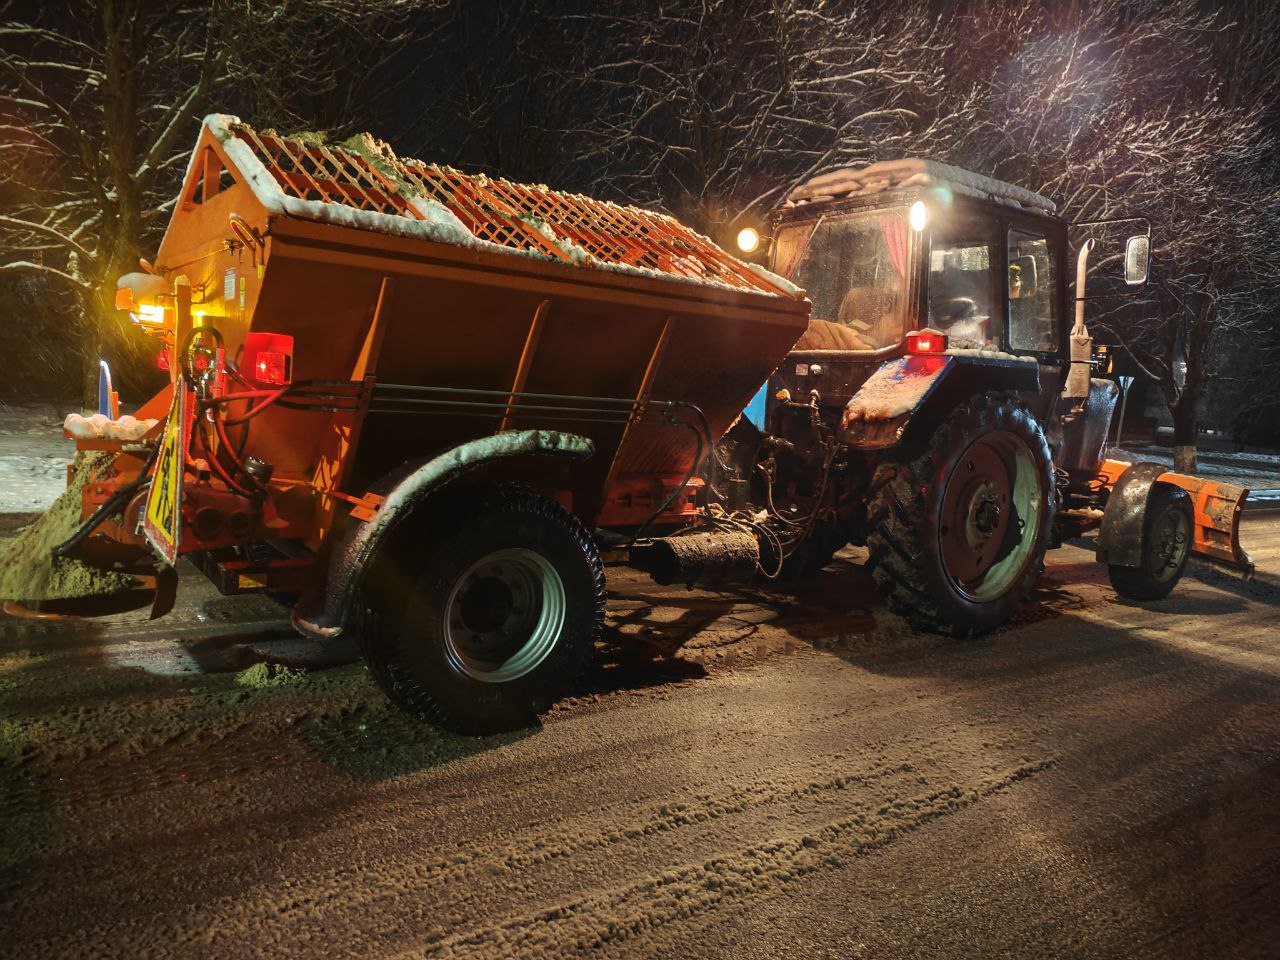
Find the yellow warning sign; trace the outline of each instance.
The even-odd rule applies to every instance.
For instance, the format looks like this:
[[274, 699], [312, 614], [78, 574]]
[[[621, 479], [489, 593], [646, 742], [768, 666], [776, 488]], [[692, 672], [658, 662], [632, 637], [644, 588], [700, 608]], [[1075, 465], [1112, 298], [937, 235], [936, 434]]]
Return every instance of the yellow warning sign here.
[[146, 505], [144, 527], [147, 538], [160, 555], [171, 565], [176, 563], [180, 540], [182, 479], [189, 428], [187, 391], [179, 383], [175, 390], [175, 400], [161, 442], [161, 448], [156, 461]]

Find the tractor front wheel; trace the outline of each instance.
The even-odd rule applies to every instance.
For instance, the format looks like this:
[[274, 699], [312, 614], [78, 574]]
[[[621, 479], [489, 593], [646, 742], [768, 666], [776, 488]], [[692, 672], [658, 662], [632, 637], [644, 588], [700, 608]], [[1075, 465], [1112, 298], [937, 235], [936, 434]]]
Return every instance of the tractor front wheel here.
[[1054, 490], [1050, 454], [1040, 424], [1020, 402], [1006, 395], [989, 393], [971, 399], [952, 413], [936, 431], [924, 453], [912, 462], [883, 462], [874, 474], [867, 540], [871, 573], [891, 609], [919, 628], [960, 637], [986, 632], [1011, 618], [1041, 571], [1052, 518]]
[[1144, 515], [1140, 564], [1136, 567], [1108, 565], [1109, 578], [1117, 593], [1127, 598], [1143, 601], [1154, 601], [1168, 596], [1184, 572], [1190, 551], [1193, 518], [1191, 500], [1185, 491], [1164, 483], [1157, 483], [1152, 488]]

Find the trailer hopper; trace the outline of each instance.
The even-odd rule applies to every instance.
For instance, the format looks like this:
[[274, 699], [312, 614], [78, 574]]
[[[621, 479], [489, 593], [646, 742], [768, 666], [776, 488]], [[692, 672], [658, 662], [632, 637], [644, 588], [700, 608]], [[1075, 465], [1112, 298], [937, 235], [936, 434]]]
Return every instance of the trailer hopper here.
[[459, 473], [528, 485], [573, 516], [585, 531], [675, 522], [692, 514], [700, 482], [698, 466], [806, 328], [809, 302], [787, 281], [736, 259], [665, 214], [399, 158], [368, 135], [340, 145], [258, 131], [230, 116], [207, 117], [154, 266], [122, 278], [117, 302], [160, 339], [173, 382], [138, 414], [166, 420], [152, 447], [121, 444], [117, 477], [86, 494], [86, 527], [70, 548], [92, 555], [96, 547], [143, 544], [139, 528], [167, 562], [190, 553], [229, 591], [255, 586], [298, 589], [304, 597], [300, 626], [327, 635], [348, 627], [360, 581], [388, 530]]

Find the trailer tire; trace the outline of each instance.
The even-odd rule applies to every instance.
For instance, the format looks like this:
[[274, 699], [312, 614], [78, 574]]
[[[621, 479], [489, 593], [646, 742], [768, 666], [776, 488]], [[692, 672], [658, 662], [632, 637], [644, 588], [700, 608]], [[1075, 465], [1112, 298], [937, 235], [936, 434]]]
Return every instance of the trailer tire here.
[[986, 393], [967, 400], [940, 424], [922, 455], [909, 462], [883, 462], [873, 474], [868, 515], [868, 567], [889, 608], [918, 628], [962, 638], [985, 632], [1010, 619], [1040, 573], [1052, 523], [1054, 488], [1050, 454], [1041, 426], [1025, 406], [1009, 394]]
[[1193, 528], [1192, 500], [1184, 490], [1166, 483], [1157, 483], [1152, 486], [1143, 516], [1141, 561], [1138, 567], [1108, 565], [1109, 579], [1118, 594], [1127, 598], [1142, 601], [1155, 601], [1167, 597], [1183, 574], [1189, 557]]
[[463, 734], [486, 734], [529, 726], [578, 679], [590, 659], [604, 618], [604, 571], [594, 540], [576, 517], [539, 492], [511, 483], [480, 486], [430, 518], [431, 550], [403, 572], [412, 584], [400, 610], [381, 609], [362, 619], [361, 644], [373, 678], [393, 702], [416, 717]]

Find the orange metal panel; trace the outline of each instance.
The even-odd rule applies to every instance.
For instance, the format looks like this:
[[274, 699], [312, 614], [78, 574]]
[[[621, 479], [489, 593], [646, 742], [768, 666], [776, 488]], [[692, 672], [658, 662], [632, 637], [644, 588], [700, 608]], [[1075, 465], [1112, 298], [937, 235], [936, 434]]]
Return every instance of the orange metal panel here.
[[[395, 160], [393, 171], [379, 158], [236, 127], [234, 133], [288, 196], [417, 220], [429, 216], [416, 194], [443, 205], [489, 246], [440, 243], [269, 211], [211, 129], [202, 130], [196, 157], [157, 257], [157, 269], [170, 280], [189, 277], [190, 312], [219, 329], [233, 363], [251, 330], [294, 337], [293, 380], [356, 384], [361, 405], [389, 384], [450, 394], [438, 407], [369, 408], [341, 401], [300, 407], [282, 401], [246, 422], [233, 422], [253, 405], [246, 398], [227, 402], [231, 446], [274, 467], [257, 535], [297, 537], [320, 548], [335, 501], [355, 506], [356, 515], [369, 515], [368, 484], [400, 464], [501, 429], [544, 427], [581, 433], [596, 443], [596, 457], [566, 474], [555, 464], [529, 478], [565, 503], [579, 505], [585, 522], [641, 523], [687, 473], [694, 447], [691, 431], [639, 416], [644, 406], [676, 401], [697, 403], [713, 434], [724, 430], [807, 325], [808, 304], [798, 296], [778, 296], [770, 283], [665, 215], [411, 161]], [[615, 400], [612, 417], [566, 417], [530, 396]], [[207, 494], [219, 503], [238, 501], [220, 480], [192, 476], [190, 499]], [[233, 182], [216, 191], [195, 188], [223, 166]], [[593, 268], [610, 263], [641, 267], [647, 274]], [[561, 240], [576, 244], [594, 258], [582, 267], [580, 255]], [[170, 326], [180, 311], [169, 297]], [[691, 510], [687, 495], [672, 509]], [[490, 404], [471, 402], [489, 390]], [[168, 409], [159, 397], [149, 407]]]
[[1243, 505], [1248, 493], [1248, 489], [1212, 480], [1170, 472], [1158, 476], [1158, 481], [1173, 484], [1187, 492], [1193, 501], [1195, 537], [1192, 552], [1241, 568], [1251, 577], [1255, 566], [1239, 541], [1239, 529]]

